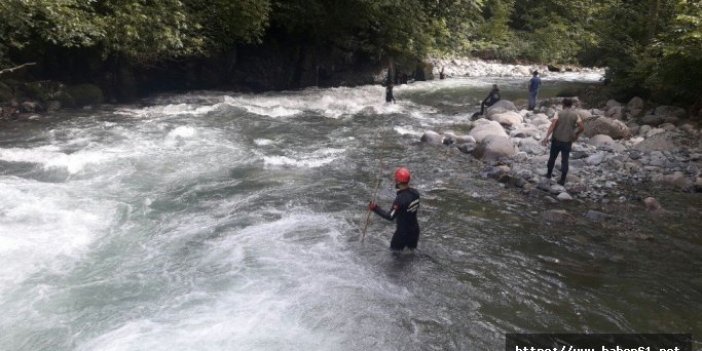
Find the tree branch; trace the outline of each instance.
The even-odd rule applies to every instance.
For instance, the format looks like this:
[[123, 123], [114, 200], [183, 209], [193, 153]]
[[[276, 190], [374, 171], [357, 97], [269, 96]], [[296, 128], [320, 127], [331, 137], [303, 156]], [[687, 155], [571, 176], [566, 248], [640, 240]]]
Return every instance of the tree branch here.
[[28, 66], [36, 65], [36, 63], [34, 62], [29, 62], [18, 66], [1, 70], [0, 71], [0, 75], [7, 73], [10, 73]]

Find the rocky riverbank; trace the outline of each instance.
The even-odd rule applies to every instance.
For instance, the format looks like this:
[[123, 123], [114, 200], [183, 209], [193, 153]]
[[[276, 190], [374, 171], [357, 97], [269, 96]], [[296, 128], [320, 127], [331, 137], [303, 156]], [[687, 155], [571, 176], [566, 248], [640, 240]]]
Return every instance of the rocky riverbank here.
[[[456, 147], [464, 153], [483, 161], [485, 165], [482, 175], [518, 189], [529, 196], [541, 197], [551, 202], [569, 201], [620, 202], [643, 199], [648, 188], [652, 186], [664, 186], [677, 191], [702, 192], [702, 152], [701, 131], [698, 125], [685, 119], [685, 110], [669, 106], [646, 109], [643, 99], [635, 98], [625, 104], [612, 100], [600, 108], [578, 109], [586, 128], [580, 139], [573, 144], [568, 175], [565, 187], [545, 178], [549, 149], [540, 143], [546, 134], [551, 120], [561, 108], [562, 97], [542, 101], [535, 111], [520, 109], [510, 101], [502, 100], [491, 107], [484, 117], [469, 123], [469, 134], [461, 135], [450, 132], [439, 133], [427, 130], [420, 140], [426, 143]], [[556, 161], [555, 180], [559, 176], [560, 158]]]

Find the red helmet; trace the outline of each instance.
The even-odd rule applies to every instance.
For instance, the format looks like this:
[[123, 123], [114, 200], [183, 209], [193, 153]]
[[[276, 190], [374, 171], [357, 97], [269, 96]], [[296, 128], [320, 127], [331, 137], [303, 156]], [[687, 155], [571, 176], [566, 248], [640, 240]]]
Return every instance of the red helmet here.
[[409, 183], [411, 177], [410, 172], [407, 168], [403, 167], [401, 167], [396, 170], [395, 175], [395, 182], [398, 183]]

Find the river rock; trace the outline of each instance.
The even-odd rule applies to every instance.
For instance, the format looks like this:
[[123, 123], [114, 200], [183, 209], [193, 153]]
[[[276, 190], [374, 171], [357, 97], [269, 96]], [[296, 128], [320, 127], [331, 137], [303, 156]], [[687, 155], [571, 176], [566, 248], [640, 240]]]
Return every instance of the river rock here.
[[694, 188], [696, 192], [702, 192], [702, 177], [697, 177], [694, 186]]
[[606, 108], [604, 109], [609, 110], [610, 108], [617, 107], [622, 107], [623, 105], [623, 104], [613, 99], [611, 99], [606, 102]]
[[676, 127], [674, 124], [666, 122], [660, 125], [659, 124], [659, 128], [664, 130], [667, 131], [673, 131], [677, 128]]
[[566, 192], [564, 191], [565, 192], [561, 192], [557, 197], [558, 200], [563, 201], [569, 201], [573, 200], [572, 196]]
[[513, 102], [508, 100], [502, 99], [501, 99], [487, 109], [487, 115], [489, 116], [494, 113], [500, 113], [508, 111], [514, 111], [514, 112], [518, 111], [518, 110]]
[[477, 144], [475, 140], [472, 136], [460, 136], [456, 138], [456, 146], [461, 152], [466, 153], [472, 153], [475, 149]]
[[661, 128], [653, 128], [647, 132], [645, 136], [646, 138], [650, 138], [655, 135], [666, 132], [665, 131], [665, 130]]
[[585, 161], [588, 165], [592, 165], [595, 166], [600, 164], [604, 161], [605, 157], [606, 156], [604, 152], [599, 152], [597, 153], [589, 156]]
[[662, 207], [656, 199], [652, 197], [648, 197], [644, 199], [644, 204], [646, 208], [649, 212], [657, 212], [662, 210], [663, 208]]
[[505, 131], [503, 127], [497, 122], [483, 119], [481, 119], [474, 122], [474, 126], [468, 135], [472, 136], [477, 143], [481, 143], [486, 137], [491, 136], [499, 136], [507, 138], [508, 136]]
[[587, 219], [593, 222], [600, 223], [607, 220], [611, 218], [612, 217], [608, 214], [601, 212], [593, 210], [588, 210], [585, 216]]
[[623, 114], [623, 107], [621, 106], [610, 107], [605, 113], [604, 116], [619, 120], [620, 119], [622, 118]]
[[569, 213], [565, 210], [559, 209], [546, 210], [548, 211], [543, 212], [542, 217], [546, 222], [555, 223], [571, 223], [575, 221], [575, 218]]
[[658, 177], [653, 181], [659, 181], [671, 185], [680, 189], [686, 189], [692, 185], [689, 179], [680, 171], [677, 171], [672, 174], [663, 176], [662, 177]]
[[643, 112], [644, 108], [644, 100], [639, 97], [634, 97], [628, 102], [627, 107], [627, 108], [631, 115], [635, 117], [639, 115]]
[[671, 133], [664, 133], [666, 132], [656, 134], [640, 142], [634, 146], [634, 149], [640, 151], [672, 151], [676, 149], [676, 144]]
[[435, 145], [439, 145], [443, 144], [444, 138], [444, 137], [436, 132], [432, 131], [425, 131], [420, 140], [421, 142], [425, 142], [429, 144]]
[[509, 138], [505, 136], [492, 135], [488, 135], [479, 142], [476, 148], [473, 152], [473, 154], [476, 158], [484, 160], [496, 160], [500, 158], [514, 156], [518, 151]]
[[550, 123], [549, 117], [546, 114], [540, 113], [539, 114], [533, 115], [530, 120], [529, 123], [535, 126], [539, 127], [543, 125], [550, 125], [551, 121]]
[[513, 111], [505, 111], [507, 112], [500, 113], [488, 114], [488, 118], [501, 124], [502, 125], [510, 127], [521, 124], [523, 120], [521, 115]]
[[623, 152], [626, 148], [622, 145], [614, 141], [610, 136], [606, 135], [599, 134], [592, 137], [588, 142], [590, 144], [595, 146], [599, 149], [611, 151], [616, 152]]
[[584, 134], [589, 137], [599, 134], [607, 135], [615, 139], [620, 139], [629, 137], [629, 129], [623, 122], [605, 117], [593, 117], [588, 119], [584, 120], [585, 130]]
[[655, 127], [663, 123], [664, 123], [664, 116], [660, 115], [646, 115], [640, 118], [640, 123], [646, 125], [652, 126]]
[[531, 125], [520, 125], [509, 134], [513, 138], [534, 138], [538, 139], [542, 132], [537, 128]]
[[528, 139], [523, 139], [519, 141], [518, 145], [520, 150], [532, 155], [537, 155], [544, 154], [547, 149], [537, 141], [531, 138], [526, 138]]
[[659, 106], [654, 109], [653, 114], [657, 115], [666, 116], [672, 116], [678, 118], [684, 118], [686, 114], [686, 110], [680, 107], [663, 105], [664, 106]]

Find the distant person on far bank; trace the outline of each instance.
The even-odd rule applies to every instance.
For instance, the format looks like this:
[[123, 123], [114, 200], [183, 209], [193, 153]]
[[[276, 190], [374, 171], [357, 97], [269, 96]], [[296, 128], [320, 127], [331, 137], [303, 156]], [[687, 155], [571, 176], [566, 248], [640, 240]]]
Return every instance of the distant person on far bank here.
[[386, 86], [386, 102], [388, 103], [392, 102], [393, 103], [397, 102], [396, 101], [394, 97], [393, 90], [393, 84], [392, 82], [388, 82], [388, 83]]
[[529, 90], [528, 109], [533, 111], [536, 107], [536, 103], [538, 95], [539, 90], [541, 85], [541, 80], [538, 71], [534, 71], [531, 79], [529, 83]]
[[440, 80], [442, 80], [446, 78], [446, 76], [444, 72], [444, 67], [442, 67], [440, 73], [439, 71]]
[[484, 115], [486, 107], [489, 107], [493, 105], [498, 101], [501, 99], [500, 92], [499, 88], [498, 88], [497, 84], [493, 84], [493, 88], [492, 89], [484, 100], [482, 101], [480, 115]]
[[573, 108], [573, 100], [566, 97], [563, 101], [563, 110], [559, 111], [549, 127], [546, 137], [542, 141], [542, 145], [547, 146], [550, 135], [554, 135], [551, 139], [550, 156], [547, 165], [547, 171], [546, 178], [551, 178], [556, 159], [559, 153], [561, 154], [561, 177], [557, 184], [564, 185], [565, 183], [569, 165], [569, 156], [571, 149], [572, 143], [576, 141], [584, 130], [584, 125], [578, 113]]
[[392, 251], [400, 251], [407, 247], [412, 250], [417, 247], [420, 231], [417, 219], [417, 214], [420, 203], [420, 197], [419, 192], [409, 186], [411, 176], [408, 168], [400, 167], [396, 171], [394, 176], [397, 190], [397, 194], [395, 199], [389, 212], [383, 210], [374, 202], [369, 203], [369, 209], [384, 218], [391, 221], [396, 220], [396, 230], [391, 240], [390, 247]]

